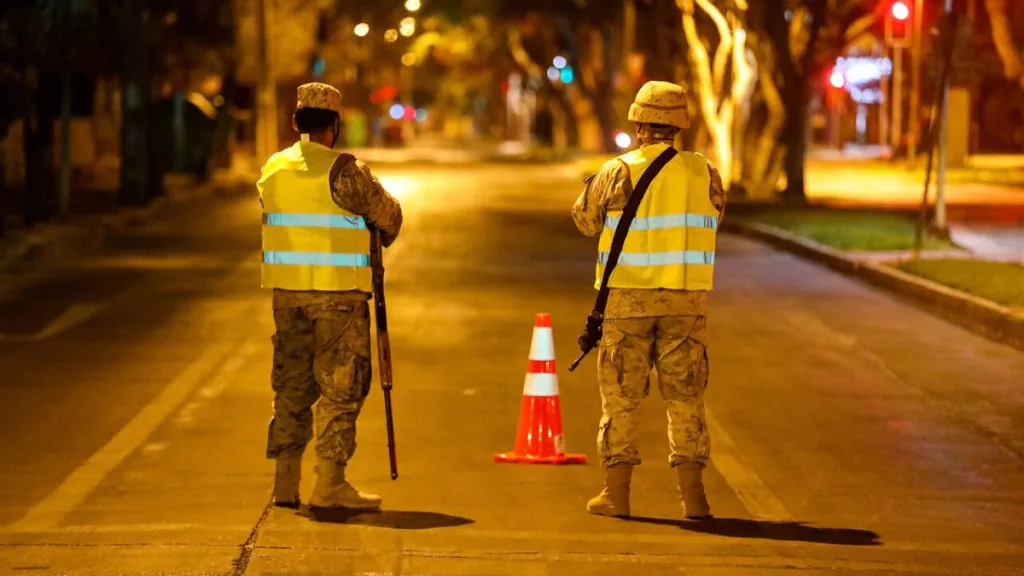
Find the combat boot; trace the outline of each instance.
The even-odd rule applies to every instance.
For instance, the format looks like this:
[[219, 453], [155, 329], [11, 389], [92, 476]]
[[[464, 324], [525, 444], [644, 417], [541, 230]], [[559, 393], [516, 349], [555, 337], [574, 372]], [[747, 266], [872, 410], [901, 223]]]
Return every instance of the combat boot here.
[[312, 494], [309, 501], [309, 506], [317, 508], [341, 508], [370, 510], [381, 507], [382, 499], [377, 495], [360, 492], [345, 480], [345, 465], [319, 459], [317, 467], [317, 480]]
[[681, 463], [676, 467], [680, 492], [680, 499], [684, 512], [684, 516], [688, 519], [704, 519], [711, 518], [710, 507], [706, 497], [702, 479], [704, 464], [696, 462]]
[[297, 508], [300, 502], [299, 491], [301, 476], [301, 465], [302, 455], [293, 457], [276, 458], [276, 469], [273, 496], [274, 505], [287, 508]]
[[618, 517], [626, 517], [630, 515], [629, 494], [631, 476], [633, 469], [632, 465], [617, 467], [605, 468], [605, 486], [600, 494], [588, 502], [587, 507], [588, 512], [599, 515]]

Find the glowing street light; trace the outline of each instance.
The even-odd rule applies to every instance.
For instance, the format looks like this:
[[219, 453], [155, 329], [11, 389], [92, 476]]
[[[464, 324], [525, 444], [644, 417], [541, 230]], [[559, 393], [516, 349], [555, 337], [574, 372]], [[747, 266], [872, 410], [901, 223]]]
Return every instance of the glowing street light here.
[[417, 12], [421, 7], [421, 0], [406, 0], [404, 5], [407, 10], [411, 12]]
[[368, 23], [360, 23], [355, 26], [354, 31], [355, 35], [359, 37], [365, 37], [369, 33], [370, 29]]
[[615, 135], [614, 139], [617, 146], [621, 149], [625, 149], [629, 148], [632, 144], [632, 139], [629, 135], [622, 131], [618, 131]]

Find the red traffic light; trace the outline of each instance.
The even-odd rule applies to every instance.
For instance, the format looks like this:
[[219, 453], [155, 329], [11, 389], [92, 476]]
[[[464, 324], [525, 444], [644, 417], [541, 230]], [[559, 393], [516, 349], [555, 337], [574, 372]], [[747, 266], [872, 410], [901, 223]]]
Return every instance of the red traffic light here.
[[910, 20], [913, 14], [910, 4], [908, 0], [893, 0], [886, 14], [885, 21], [885, 39], [887, 44], [894, 48], [902, 48], [908, 46], [912, 35]]
[[910, 17], [910, 8], [908, 4], [901, 0], [897, 0], [892, 4], [891, 9], [892, 16], [897, 20], [904, 21]]

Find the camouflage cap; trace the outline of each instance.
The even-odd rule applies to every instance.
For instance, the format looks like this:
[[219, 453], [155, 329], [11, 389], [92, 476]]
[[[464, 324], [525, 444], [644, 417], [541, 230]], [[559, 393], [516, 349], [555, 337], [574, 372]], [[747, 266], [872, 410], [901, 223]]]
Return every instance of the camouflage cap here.
[[680, 86], [672, 83], [659, 81], [651, 81], [644, 84], [638, 92], [628, 114], [628, 120], [640, 123], [660, 124], [674, 126], [680, 128], [688, 128], [690, 120], [687, 108], [686, 91]]
[[340, 91], [329, 85], [315, 82], [300, 85], [297, 90], [297, 104], [296, 109], [309, 108], [315, 108], [333, 111], [341, 115], [342, 111], [342, 97]]

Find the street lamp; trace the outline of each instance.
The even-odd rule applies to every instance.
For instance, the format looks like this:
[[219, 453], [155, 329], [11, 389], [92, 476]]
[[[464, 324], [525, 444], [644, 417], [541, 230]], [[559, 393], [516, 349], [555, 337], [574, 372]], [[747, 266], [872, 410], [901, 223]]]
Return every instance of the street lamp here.
[[355, 26], [354, 30], [354, 34], [359, 37], [365, 37], [369, 33], [370, 29], [369, 25], [366, 23], [360, 23]]

